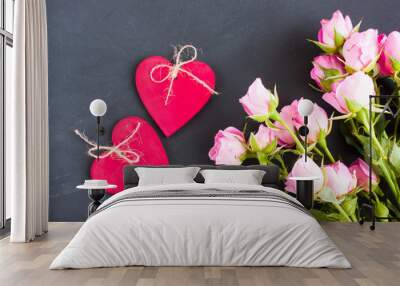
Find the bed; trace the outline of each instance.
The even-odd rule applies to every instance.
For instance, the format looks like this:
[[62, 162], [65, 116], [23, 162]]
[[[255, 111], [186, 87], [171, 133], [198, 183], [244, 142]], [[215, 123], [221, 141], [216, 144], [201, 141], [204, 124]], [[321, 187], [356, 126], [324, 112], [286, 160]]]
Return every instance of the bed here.
[[50, 265], [50, 269], [109, 267], [137, 265], [152, 266], [273, 266], [351, 268], [350, 263], [322, 229], [319, 224], [297, 200], [278, 189], [279, 168], [273, 165], [267, 166], [226, 166], [222, 167], [208, 166], [197, 166], [202, 169], [219, 169], [240, 170], [253, 169], [266, 171], [260, 186], [231, 183], [204, 183], [201, 173], [195, 177], [195, 183], [179, 184], [164, 184], [145, 186], [138, 186], [139, 178], [134, 166], [127, 166], [124, 171], [125, 190], [104, 201], [98, 209], [84, 224], [72, 240]]

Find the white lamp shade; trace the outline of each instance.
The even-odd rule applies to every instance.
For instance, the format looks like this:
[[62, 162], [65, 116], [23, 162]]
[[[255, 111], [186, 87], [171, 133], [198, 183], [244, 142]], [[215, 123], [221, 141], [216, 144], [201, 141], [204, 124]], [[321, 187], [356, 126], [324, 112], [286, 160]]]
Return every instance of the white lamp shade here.
[[90, 108], [89, 106], [90, 111], [93, 116], [99, 117], [103, 116], [106, 112], [107, 110], [107, 106], [105, 102], [103, 100], [99, 99], [94, 99], [90, 104]]
[[298, 105], [298, 112], [299, 112], [301, 116], [306, 117], [304, 116], [309, 116], [313, 111], [313, 102], [307, 99], [301, 99]]

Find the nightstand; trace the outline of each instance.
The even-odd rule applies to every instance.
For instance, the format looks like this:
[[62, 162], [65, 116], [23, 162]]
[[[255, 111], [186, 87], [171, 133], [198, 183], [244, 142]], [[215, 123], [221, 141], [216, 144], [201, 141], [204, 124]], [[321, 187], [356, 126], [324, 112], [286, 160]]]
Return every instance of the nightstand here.
[[84, 189], [88, 191], [88, 195], [91, 200], [91, 202], [88, 207], [88, 217], [94, 212], [95, 212], [100, 205], [103, 198], [105, 194], [105, 190], [108, 189], [116, 188], [118, 186], [108, 184], [106, 180], [85, 180], [85, 184], [77, 186], [78, 189]]
[[306, 209], [312, 209], [313, 205], [314, 197], [314, 181], [321, 179], [318, 177], [313, 177], [309, 176], [311, 177], [290, 177], [287, 179], [296, 181], [296, 197], [299, 202], [301, 202]]

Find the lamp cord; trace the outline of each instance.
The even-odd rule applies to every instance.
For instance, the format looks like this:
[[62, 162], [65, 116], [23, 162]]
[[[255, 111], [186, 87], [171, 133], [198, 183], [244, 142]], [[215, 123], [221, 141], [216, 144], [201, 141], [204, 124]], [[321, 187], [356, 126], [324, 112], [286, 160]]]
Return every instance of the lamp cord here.
[[97, 160], [99, 160], [100, 152], [99, 140], [100, 134], [100, 116], [97, 116]]
[[308, 126], [308, 117], [306, 116], [304, 117], [305, 133], [304, 147], [305, 151], [305, 162], [307, 162], [307, 141], [308, 129], [307, 124]]

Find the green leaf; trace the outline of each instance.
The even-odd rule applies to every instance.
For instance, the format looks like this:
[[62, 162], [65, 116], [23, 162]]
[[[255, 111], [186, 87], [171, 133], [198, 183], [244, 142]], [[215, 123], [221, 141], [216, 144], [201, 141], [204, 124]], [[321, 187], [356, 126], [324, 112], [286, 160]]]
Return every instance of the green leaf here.
[[320, 79], [320, 83], [324, 90], [325, 91], [331, 91], [332, 89], [332, 81], [328, 80], [326, 80], [322, 79], [321, 81]]
[[257, 152], [257, 158], [259, 162], [260, 165], [267, 165], [269, 162], [266, 154], [261, 152]]
[[358, 32], [362, 23], [362, 20], [360, 20], [357, 25], [353, 28], [353, 32]]
[[352, 100], [345, 98], [346, 105], [351, 112], [353, 113], [357, 113], [363, 108], [362, 105], [360, 105], [357, 101], [353, 100]]
[[390, 59], [392, 66], [395, 71], [400, 71], [400, 61], [394, 58], [395, 57], [390, 57]]
[[342, 214], [338, 213], [329, 213], [327, 216], [329, 221], [333, 221], [346, 222], [348, 221]]
[[379, 185], [373, 185], [372, 187], [372, 191], [376, 194], [381, 197], [385, 196], [384, 195], [383, 191], [380, 189]]
[[308, 41], [314, 44], [320, 48], [320, 49], [326, 53], [330, 53], [329, 54], [337, 52], [336, 51], [336, 47], [331, 47], [317, 41], [312, 40], [308, 39]]
[[323, 187], [321, 191], [318, 194], [319, 199], [324, 202], [335, 203], [339, 203], [337, 199], [336, 200], [336, 196], [332, 189], [328, 187]]
[[[378, 217], [388, 217], [389, 215], [389, 210], [382, 202], [378, 201], [376, 201], [375, 204], [375, 215]], [[383, 221], [388, 221], [386, 220], [380, 220]]]
[[300, 151], [296, 149], [287, 149], [283, 150], [284, 153], [288, 153], [293, 154], [297, 156], [301, 156], [304, 155], [304, 152]]
[[357, 206], [357, 196], [351, 197], [347, 196], [349, 197], [346, 197], [342, 204], [342, 207], [349, 216], [351, 216], [355, 215], [356, 210]]
[[[395, 81], [398, 86], [400, 86], [400, 71], [396, 71], [398, 72], [395, 72], [393, 76], [393, 80]], [[400, 93], [400, 90], [399, 91]]]
[[[364, 138], [363, 143], [362, 141], [363, 146], [363, 150], [362, 154], [367, 155], [367, 153], [369, 157], [370, 149], [370, 142], [369, 137], [364, 136], [361, 138]], [[376, 148], [372, 148], [372, 158], [373, 162], [379, 160], [378, 154], [377, 153], [375, 149]]]
[[397, 144], [393, 144], [393, 146], [389, 156], [389, 161], [390, 163], [394, 168], [397, 174], [398, 173], [400, 172], [400, 148]]
[[344, 43], [345, 39], [341, 34], [337, 32], [335, 28], [334, 27], [334, 32], [335, 46], [337, 47], [341, 47]]
[[369, 65], [362, 70], [366, 73], [368, 73], [375, 68], [377, 62], [379, 58], [381, 53], [380, 53], [374, 58], [376, 59], [373, 59]]
[[392, 148], [393, 142], [386, 137], [382, 137], [380, 141], [380, 143], [384, 151], [388, 154], [390, 153], [388, 152], [390, 152]]
[[316, 219], [319, 221], [328, 221], [328, 219], [327, 214], [319, 210], [315, 209], [311, 209], [310, 211], [311, 213], [314, 217]]
[[249, 156], [248, 152], [243, 153], [242, 156], [241, 154], [239, 158], [241, 162], [242, 160], [242, 162], [245, 161], [247, 158], [248, 160], [248, 154]]
[[278, 107], [279, 103], [279, 96], [277, 90], [277, 86], [275, 83], [274, 88], [273, 96], [275, 105], [275, 109]]
[[268, 117], [267, 115], [255, 115], [251, 116], [248, 116], [252, 119], [260, 123], [262, 123], [266, 121]]
[[372, 70], [369, 75], [370, 75], [370, 77], [374, 78], [378, 77], [380, 72], [380, 67], [379, 69], [378, 65], [375, 65], [375, 66]]
[[[364, 107], [362, 107], [357, 103], [354, 101], [349, 101], [349, 105], [353, 104], [355, 105], [351, 107], [357, 110], [355, 118], [364, 128], [368, 127], [369, 129], [369, 114], [368, 110]], [[347, 105], [348, 101], [348, 100], [345, 100]], [[349, 109], [351, 108], [348, 105]]]
[[257, 152], [261, 151], [261, 147], [258, 144], [255, 136], [253, 132], [250, 135], [249, 140], [249, 144], [252, 151]]
[[318, 92], [322, 92], [322, 93], [325, 91], [316, 86], [310, 83], [308, 85], [314, 90]]
[[271, 112], [268, 115], [268, 119], [270, 119], [276, 121], [280, 120], [280, 114], [276, 111], [278, 110], [275, 110]]
[[380, 116], [376, 123], [374, 125], [375, 129], [375, 133], [378, 139], [380, 139], [385, 132], [386, 128], [390, 122], [390, 120], [385, 120], [384, 116]]
[[271, 143], [266, 146], [262, 151], [267, 154], [269, 154], [276, 150], [277, 146], [277, 139], [274, 139]]
[[341, 122], [340, 126], [340, 130], [345, 139], [346, 143], [353, 147], [361, 154], [363, 154], [363, 147], [355, 137], [351, 131], [350, 127], [346, 126], [347, 125], [345, 122]]
[[324, 73], [324, 79], [321, 79], [320, 82], [322, 86], [325, 91], [329, 91], [332, 90], [332, 84], [336, 81], [340, 79], [341, 72], [339, 70], [335, 69], [330, 69], [319, 66], [319, 67]]
[[324, 76], [329, 79], [330, 78], [336, 77], [337, 78], [340, 74], [341, 76], [341, 71], [340, 71], [337, 69], [331, 69], [325, 68], [321, 66], [319, 66], [323, 71], [324, 72]]
[[351, 67], [347, 65], [345, 65], [345, 69], [347, 73], [352, 74], [358, 71], [356, 71], [356, 70]]
[[327, 213], [323, 211], [315, 209], [311, 209], [310, 211], [313, 216], [319, 221], [338, 222], [343, 222], [347, 221], [341, 214], [331, 210]]

